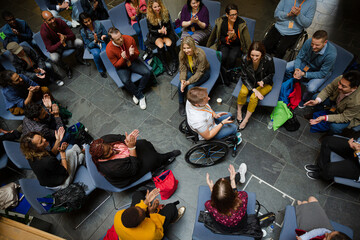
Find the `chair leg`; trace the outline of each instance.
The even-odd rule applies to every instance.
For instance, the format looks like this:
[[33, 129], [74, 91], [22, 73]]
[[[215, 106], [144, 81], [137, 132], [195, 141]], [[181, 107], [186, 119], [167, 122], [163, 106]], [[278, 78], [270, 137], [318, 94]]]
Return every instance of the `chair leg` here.
[[222, 81], [223, 85], [225, 85], [225, 83], [220, 69], [220, 77]]
[[232, 99], [231, 99], [228, 111], [229, 113], [233, 104], [234, 98], [232, 95]]
[[335, 182], [334, 180], [333, 182], [332, 182], [322, 190], [320, 191], [318, 192], [323, 195], [327, 189], [331, 187]]
[[[92, 67], [90, 62], [89, 61], [90, 65], [89, 67], [88, 65], [89, 69], [89, 76], [91, 76], [91, 69]], [[84, 60], [87, 61], [89, 60]]]
[[25, 179], [26, 177], [27, 176], [22, 173], [8, 166], [5, 166], [14, 172], [24, 177]]
[[108, 195], [96, 208], [81, 221], [78, 225], [74, 228], [75, 230], [79, 228], [91, 215], [98, 209], [109, 199], [111, 195]]
[[116, 205], [113, 193], [111, 192], [107, 192], [111, 195], [113, 202], [114, 207], [117, 211], [118, 210], [129, 207], [131, 204], [129, 203], [124, 205], [120, 207], [116, 207]]
[[173, 88], [171, 84], [171, 91], [170, 91], [172, 96], [171, 97], [172, 101], [173, 99], [174, 98], [176, 94], [176, 90], [175, 90], [173, 95], [172, 93], [172, 88]]

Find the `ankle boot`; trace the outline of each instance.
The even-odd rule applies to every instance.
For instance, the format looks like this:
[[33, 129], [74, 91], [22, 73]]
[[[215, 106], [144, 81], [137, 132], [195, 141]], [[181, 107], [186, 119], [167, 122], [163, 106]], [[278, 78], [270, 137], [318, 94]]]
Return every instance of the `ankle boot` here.
[[179, 65], [179, 60], [178, 53], [176, 51], [175, 47], [176, 47], [174, 43], [171, 46], [167, 47], [169, 53], [170, 53], [172, 60], [173, 58], [171, 68], [172, 73], [173, 73], [177, 72]]
[[166, 52], [164, 48], [164, 47], [162, 48], [157, 48], [158, 50], [158, 56], [160, 60], [165, 68], [168, 75], [173, 76], [173, 74], [166, 60]]

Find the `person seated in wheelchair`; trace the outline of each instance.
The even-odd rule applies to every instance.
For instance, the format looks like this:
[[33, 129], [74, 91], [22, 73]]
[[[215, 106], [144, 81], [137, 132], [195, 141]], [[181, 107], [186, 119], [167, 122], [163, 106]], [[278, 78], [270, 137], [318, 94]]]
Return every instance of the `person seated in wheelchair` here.
[[227, 112], [214, 112], [208, 103], [210, 99], [207, 92], [207, 88], [198, 87], [194, 87], [188, 91], [187, 96], [186, 108], [187, 122], [190, 127], [193, 131], [197, 132], [199, 136], [199, 140], [222, 139], [229, 136], [237, 136], [238, 140], [238, 145], [241, 141], [241, 134], [237, 132], [237, 126], [233, 122], [231, 113]]
[[206, 57], [206, 55], [203, 49], [196, 47], [194, 39], [190, 36], [186, 36], [182, 41], [179, 56], [180, 67], [179, 65], [180, 74], [179, 78], [180, 80], [178, 88], [179, 102], [179, 114], [184, 117], [185, 113], [185, 108], [184, 97], [189, 89], [200, 85], [204, 83], [209, 79], [210, 75], [210, 65]]
[[248, 196], [245, 191], [238, 191], [236, 186], [236, 182], [245, 183], [245, 174], [247, 170], [247, 167], [245, 163], [242, 163], [239, 168], [238, 172], [235, 172], [234, 166], [230, 164], [228, 169], [230, 174], [230, 176], [226, 178], [219, 178], [215, 184], [210, 179], [208, 172], [206, 175], [206, 180], [211, 192], [211, 199], [205, 203], [205, 207], [217, 224], [216, 226], [220, 229], [225, 232], [233, 232], [245, 227], [247, 224], [247, 212]]
[[292, 0], [281, 0], [278, 5], [275, 11], [274, 16], [276, 21], [275, 25], [271, 28], [263, 41], [266, 48], [266, 51], [270, 54], [274, 54], [278, 58], [283, 58], [286, 52], [286, 50], [293, 46], [301, 35], [305, 28], [308, 28], [311, 24], [313, 20], [316, 10], [316, 0], [304, 0], [300, 1]]
[[[247, 54], [242, 56], [241, 60], [241, 76], [242, 84], [241, 89], [238, 96], [237, 103], [237, 121], [239, 126], [239, 130], [243, 130], [246, 126], [259, 101], [259, 100], [263, 100], [265, 95], [269, 93], [272, 89], [273, 82], [272, 78], [273, 78], [275, 72], [275, 68], [273, 60], [271, 56], [266, 53], [264, 45], [258, 41], [254, 41], [251, 45]], [[251, 92], [250, 101], [248, 105], [246, 114], [243, 120], [242, 113], [242, 108], [246, 102], [249, 92]]]

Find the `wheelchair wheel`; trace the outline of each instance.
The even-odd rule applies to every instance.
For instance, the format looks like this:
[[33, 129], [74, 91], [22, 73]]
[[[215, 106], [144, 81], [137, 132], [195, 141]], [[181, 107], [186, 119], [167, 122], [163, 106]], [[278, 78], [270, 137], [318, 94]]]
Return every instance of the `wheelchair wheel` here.
[[187, 134], [188, 132], [188, 130], [186, 124], [186, 119], [185, 119], [180, 123], [179, 127], [179, 131], [183, 133], [183, 134]]
[[226, 143], [219, 141], [209, 141], [211, 142], [207, 142], [196, 145], [193, 147], [186, 153], [185, 158], [186, 162], [195, 166], [200, 167], [204, 167], [211, 166], [217, 163], [222, 161], [227, 155], [228, 151], [228, 146]]

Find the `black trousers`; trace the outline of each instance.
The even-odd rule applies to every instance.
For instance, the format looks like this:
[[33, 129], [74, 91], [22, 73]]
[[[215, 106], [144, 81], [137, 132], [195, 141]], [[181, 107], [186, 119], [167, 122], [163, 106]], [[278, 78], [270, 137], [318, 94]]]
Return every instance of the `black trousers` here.
[[279, 58], [283, 58], [286, 52], [286, 50], [293, 46], [301, 34], [291, 35], [286, 35], [282, 36], [277, 29], [273, 26], [268, 33], [266, 37], [263, 41], [264, 44], [266, 49], [266, 52], [270, 54], [275, 54], [275, 57]]
[[222, 56], [222, 66], [229, 70], [235, 67], [237, 57], [238, 57], [241, 50], [240, 44], [239, 46], [234, 46], [225, 44], [221, 44], [219, 47], [220, 52], [221, 50]]
[[[350, 148], [348, 143], [348, 139], [340, 137], [332, 136], [324, 138], [321, 147], [320, 154], [318, 160], [318, 164], [321, 170], [320, 173], [324, 179], [331, 180], [335, 177], [340, 177], [349, 179], [358, 180], [360, 173], [360, 166], [357, 157], [354, 157], [354, 150]], [[343, 161], [331, 163], [330, 158], [331, 152], [334, 152], [344, 158]]]
[[[165, 216], [165, 221], [163, 225], [164, 230], [164, 234], [167, 231], [168, 227], [173, 220], [178, 216], [178, 213], [177, 208], [175, 203], [169, 203], [165, 205], [159, 212], [160, 215]], [[136, 204], [140, 203], [140, 201], [145, 199], [146, 193], [145, 191], [137, 191], [133, 194], [132, 199], [131, 206], [135, 206]]]

